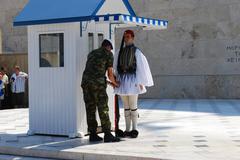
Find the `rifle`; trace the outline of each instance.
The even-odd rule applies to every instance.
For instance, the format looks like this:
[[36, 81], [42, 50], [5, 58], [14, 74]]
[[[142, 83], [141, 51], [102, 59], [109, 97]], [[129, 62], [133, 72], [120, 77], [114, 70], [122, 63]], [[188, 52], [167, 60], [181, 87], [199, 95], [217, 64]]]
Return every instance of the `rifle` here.
[[115, 111], [115, 136], [118, 137], [124, 137], [124, 132], [120, 129], [119, 128], [120, 113], [119, 104], [119, 97], [120, 96], [116, 95], [114, 97], [114, 101], [115, 105], [114, 103]]

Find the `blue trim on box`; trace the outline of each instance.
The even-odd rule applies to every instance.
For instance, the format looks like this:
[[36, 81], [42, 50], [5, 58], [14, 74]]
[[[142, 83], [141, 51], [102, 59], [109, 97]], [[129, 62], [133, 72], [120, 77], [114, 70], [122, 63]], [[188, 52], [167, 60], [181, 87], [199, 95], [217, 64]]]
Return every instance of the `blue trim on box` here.
[[107, 0], [101, 0], [100, 4], [98, 6], [95, 10], [92, 15], [94, 15], [94, 17], [101, 8], [105, 2]]
[[[109, 21], [111, 16], [112, 18], [113, 16], [113, 20], [116, 21], [120, 20], [120, 16], [123, 16], [123, 20], [126, 21], [133, 22], [133, 18], [135, 17], [136, 19], [136, 23], [141, 23], [150, 25], [154, 25], [163, 26], [167, 27], [168, 23], [169, 22], [165, 20], [153, 19], [141, 17], [137, 17], [129, 15], [121, 14], [109, 14], [105, 15], [100, 15], [92, 16], [80, 17], [70, 18], [52, 19], [46, 20], [28, 21], [18, 22], [14, 22], [14, 26], [31, 25], [47, 24], [62, 23], [78, 22], [94, 20], [97, 22], [99, 22], [101, 17], [105, 21]], [[153, 24], [150, 24], [151, 19], [153, 22]], [[145, 22], [146, 19], [146, 24]], [[129, 16], [129, 20], [128, 18]]]
[[67, 23], [74, 22], [87, 21], [92, 20], [93, 16], [88, 16], [86, 17], [82, 17], [66, 18], [54, 19], [44, 20], [28, 21], [14, 22], [14, 26], [19, 26], [34, 25], [48, 24], [61, 23]]
[[130, 19], [131, 23], [133, 21], [133, 17], [131, 15]]
[[114, 15], [114, 20], [117, 21], [119, 20], [119, 16], [121, 15]]
[[133, 9], [128, 0], [122, 0], [127, 8], [131, 16], [136, 16], [136, 14]]
[[[130, 15], [120, 14], [110, 14], [106, 15], [102, 15], [96, 16], [93, 18], [96, 22], [100, 22], [101, 21], [106, 22], [110, 21], [110, 19], [116, 22], [112, 22], [109, 24], [119, 23], [120, 17], [124, 18], [122, 20], [126, 22], [132, 22], [137, 24], [141, 24], [142, 23], [144, 25], [155, 26], [155, 27], [157, 26], [166, 27], [167, 29], [168, 21], [164, 20], [148, 18], [140, 17], [135, 17]], [[136, 19], [136, 22], [132, 20]]]
[[[28, 4], [27, 4], [21, 12], [14, 19], [14, 23], [13, 21], [14, 26], [26, 25], [30, 25], [41, 24], [42, 21], [44, 23], [42, 24], [53, 23], [60, 23], [60, 21], [63, 21], [63, 23], [67, 22], [71, 22], [75, 20], [76, 21], [80, 19], [83, 20], [87, 20], [81, 17], [86, 17], [95, 16], [104, 4], [106, 0], [88, 0], [84, 1], [80, 0], [69, 0], [69, 2], [65, 0], [29, 0]], [[39, 10], [42, 8], [43, 10]], [[83, 5], [86, 4], [86, 6]], [[44, 10], [45, 7], [46, 10]], [[69, 11], [66, 10], [68, 9]]]
[[115, 21], [119, 20], [119, 16], [123, 15], [121, 14], [109, 14], [105, 15], [98, 15], [93, 17], [92, 19], [96, 21], [97, 22], [99, 22], [101, 20], [99, 19], [103, 17], [105, 21], [106, 20], [109, 20], [109, 17], [112, 16], [113, 16]]
[[147, 19], [147, 24], [150, 24], [150, 19]]
[[104, 17], [104, 21], [109, 21], [109, 15], [105, 15]]

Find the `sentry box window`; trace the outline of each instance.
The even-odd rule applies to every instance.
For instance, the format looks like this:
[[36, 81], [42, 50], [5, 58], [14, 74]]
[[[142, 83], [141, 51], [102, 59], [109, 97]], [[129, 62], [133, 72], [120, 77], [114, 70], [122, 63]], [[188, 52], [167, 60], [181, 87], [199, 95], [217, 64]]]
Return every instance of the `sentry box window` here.
[[88, 40], [89, 48], [89, 52], [93, 51], [94, 49], [94, 34], [92, 33], [88, 33]]
[[101, 47], [102, 43], [104, 39], [104, 34], [100, 33], [98, 35], [98, 47]]
[[55, 33], [53, 34], [40, 34], [39, 37], [39, 42], [40, 60], [40, 67], [64, 67], [64, 34], [62, 33]]

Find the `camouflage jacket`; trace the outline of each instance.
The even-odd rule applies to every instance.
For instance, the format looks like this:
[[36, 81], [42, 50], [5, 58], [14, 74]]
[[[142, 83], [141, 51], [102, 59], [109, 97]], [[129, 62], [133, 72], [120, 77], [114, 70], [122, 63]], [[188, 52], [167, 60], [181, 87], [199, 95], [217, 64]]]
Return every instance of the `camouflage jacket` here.
[[113, 56], [112, 52], [107, 51], [105, 48], [101, 47], [101, 48], [94, 50], [88, 55], [86, 66], [83, 75], [82, 82], [82, 86], [89, 84], [92, 85], [106, 85], [106, 72], [109, 67], [113, 67]]

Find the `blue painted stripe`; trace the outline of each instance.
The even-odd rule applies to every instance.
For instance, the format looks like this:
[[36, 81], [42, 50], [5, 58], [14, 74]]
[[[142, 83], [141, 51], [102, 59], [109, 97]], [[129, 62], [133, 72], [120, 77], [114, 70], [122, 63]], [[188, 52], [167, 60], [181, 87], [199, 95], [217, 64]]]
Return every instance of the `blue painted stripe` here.
[[136, 16], [136, 14], [133, 9], [128, 0], [121, 0], [123, 1], [131, 16]]
[[104, 21], [109, 21], [109, 15], [105, 15], [104, 17]]
[[127, 19], [126, 15], [123, 15], [123, 20], [126, 21]]
[[97, 16], [93, 19], [97, 22], [101, 21], [100, 20], [100, 17]]
[[[101, 21], [101, 17], [103, 20], [104, 21], [110, 21], [110, 19], [113, 19], [114, 21], [118, 21], [120, 20], [120, 16], [123, 17], [123, 21], [129, 22], [133, 22], [134, 18], [137, 21], [133, 23], [152, 25], [157, 26], [162, 26], [167, 27], [168, 23], [168, 21], [162, 20], [152, 19], [140, 17], [138, 17], [122, 14], [108, 14], [106, 15], [92, 16], [82, 17], [68, 18], [56, 19], [44, 20], [32, 21], [18, 22], [14, 22], [15, 27], [16, 26], [29, 25], [48, 24], [59, 23], [64, 23], [77, 22], [94, 20], [97, 22]], [[152, 24], [150, 23], [152, 20]]]
[[130, 21], [133, 22], [133, 18], [134, 17], [130, 16]]
[[150, 19], [147, 19], [147, 24], [151, 25], [150, 24]]
[[104, 4], [105, 0], [71, 0], [65, 1], [67, 0], [30, 0], [24, 8], [14, 20], [15, 24], [22, 24], [17, 22], [27, 22], [31, 24], [30, 22], [34, 22], [49, 21], [52, 23], [51, 19], [52, 20], [60, 19], [58, 20], [60, 21], [63, 19], [69, 18], [82, 17], [95, 16], [96, 14]]
[[115, 15], [114, 17], [114, 21], [118, 21], [120, 18], [119, 19], [120, 15]]
[[19, 26], [34, 25], [47, 24], [62, 23], [78, 22], [84, 21], [88, 21], [93, 19], [93, 17], [92, 16], [88, 16], [86, 17], [82, 17], [68, 18], [56, 19], [42, 20], [32, 21], [28, 21], [14, 22], [14, 26]]
[[163, 22], [164, 26], [167, 26], [169, 24], [167, 23], [169, 22], [165, 21]]
[[101, 0], [100, 4], [99, 4], [95, 10], [92, 15], [95, 16], [100, 9], [102, 7], [106, 0]]

